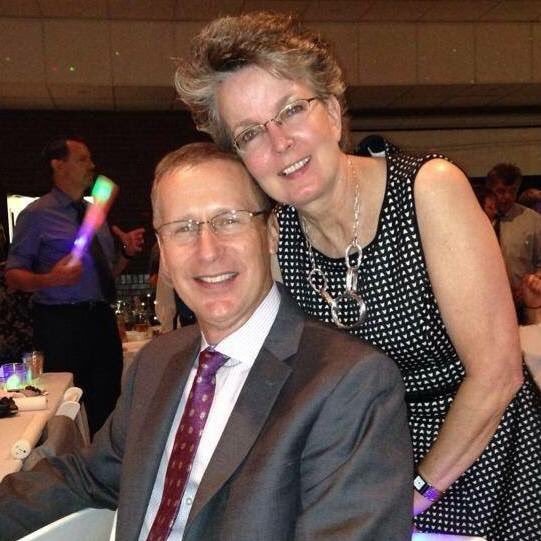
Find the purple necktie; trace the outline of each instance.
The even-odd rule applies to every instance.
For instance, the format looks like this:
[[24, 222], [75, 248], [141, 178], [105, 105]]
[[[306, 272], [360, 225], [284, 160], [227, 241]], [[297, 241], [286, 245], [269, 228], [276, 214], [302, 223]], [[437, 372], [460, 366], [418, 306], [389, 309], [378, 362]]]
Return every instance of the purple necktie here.
[[173, 448], [169, 459], [160, 506], [146, 541], [166, 541], [170, 533], [177, 516], [182, 498], [213, 399], [215, 390], [215, 376], [217, 371], [229, 358], [209, 347], [201, 352], [199, 356], [199, 366], [176, 434]]
[[[101, 292], [104, 298], [107, 302], [112, 303], [116, 300], [116, 289], [115, 280], [108, 261], [103, 249], [100, 240], [96, 234], [92, 240], [90, 246], [90, 253], [94, 262]], [[86, 211], [86, 204], [83, 200], [71, 202], [73, 207], [77, 213], [76, 217], [79, 225], [83, 222]]]

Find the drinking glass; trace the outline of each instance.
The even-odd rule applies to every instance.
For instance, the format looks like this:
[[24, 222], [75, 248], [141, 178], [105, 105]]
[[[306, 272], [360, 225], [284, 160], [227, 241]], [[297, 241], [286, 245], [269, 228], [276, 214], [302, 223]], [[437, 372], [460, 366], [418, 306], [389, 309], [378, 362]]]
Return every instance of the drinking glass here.
[[40, 378], [43, 373], [43, 369], [44, 357], [42, 351], [32, 351], [24, 353], [22, 358], [23, 362], [27, 369], [27, 380], [29, 384], [35, 385], [39, 384]]

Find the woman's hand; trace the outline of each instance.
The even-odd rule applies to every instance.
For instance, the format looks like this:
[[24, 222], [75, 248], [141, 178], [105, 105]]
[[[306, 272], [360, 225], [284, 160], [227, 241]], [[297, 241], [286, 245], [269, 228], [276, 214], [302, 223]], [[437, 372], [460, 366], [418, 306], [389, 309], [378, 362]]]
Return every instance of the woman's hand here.
[[538, 273], [525, 275], [522, 279], [520, 289], [522, 305], [524, 306], [523, 321], [524, 324], [534, 324], [541, 323], [541, 272]]

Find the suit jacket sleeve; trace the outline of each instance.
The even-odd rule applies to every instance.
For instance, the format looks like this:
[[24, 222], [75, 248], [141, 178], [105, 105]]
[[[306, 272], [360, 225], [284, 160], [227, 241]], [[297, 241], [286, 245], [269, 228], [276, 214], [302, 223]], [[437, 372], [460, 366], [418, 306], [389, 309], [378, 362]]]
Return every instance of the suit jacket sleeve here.
[[[9, 475], [0, 483], [0, 538], [4, 541], [15, 540], [41, 527], [62, 517], [87, 507], [108, 508], [116, 508], [119, 487], [120, 471], [126, 434], [127, 418], [132, 394], [133, 378], [129, 376], [115, 410], [102, 429], [97, 433], [92, 446], [72, 454], [41, 460], [33, 470]], [[131, 366], [133, 375], [135, 366]]]
[[368, 358], [357, 364], [341, 379], [326, 401], [307, 439], [301, 466], [301, 513], [297, 523], [295, 539], [299, 541], [345, 541], [402, 540], [411, 539], [411, 525], [413, 460], [404, 397], [404, 389], [398, 369], [388, 358], [374, 351]]

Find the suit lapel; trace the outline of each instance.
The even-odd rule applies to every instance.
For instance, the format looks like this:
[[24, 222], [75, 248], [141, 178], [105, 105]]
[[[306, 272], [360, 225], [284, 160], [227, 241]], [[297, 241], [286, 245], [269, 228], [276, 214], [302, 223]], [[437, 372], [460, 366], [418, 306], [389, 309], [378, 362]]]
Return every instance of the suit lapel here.
[[261, 431], [284, 385], [291, 373], [290, 358], [296, 353], [304, 323], [302, 314], [289, 298], [282, 293], [281, 305], [275, 322], [249, 374], [217, 447], [201, 481], [188, 520], [187, 529], [207, 503], [222, 487], [240, 465], [250, 450]]
[[129, 510], [129, 514], [119, 515], [119, 526], [117, 531], [126, 533], [125, 539], [136, 539], [141, 528], [155, 481], [162, 455], [181, 396], [195, 357], [199, 350], [200, 341], [199, 336], [192, 344], [181, 352], [173, 354], [162, 374], [154, 396], [148, 398], [145, 415], [141, 421], [138, 428], [135, 432], [137, 440], [126, 447], [132, 450], [124, 459], [129, 468], [137, 469], [136, 473], [125, 470], [123, 491], [126, 496], [126, 503], [124, 509]]
[[246, 456], [260, 432], [281, 390], [291, 371], [289, 367], [265, 351], [259, 355], [247, 379], [217, 447], [201, 482], [191, 511], [189, 521], [198, 514], [214, 494], [218, 491], [234, 472]]

